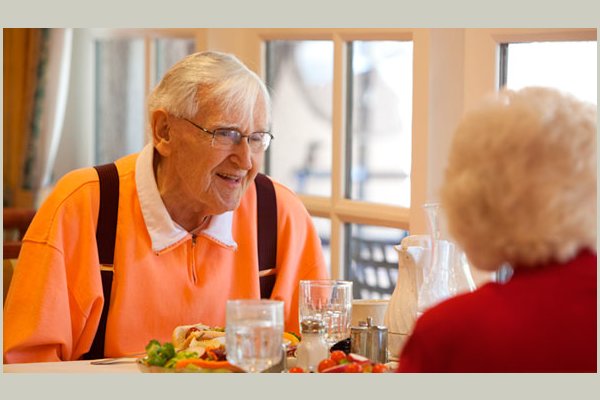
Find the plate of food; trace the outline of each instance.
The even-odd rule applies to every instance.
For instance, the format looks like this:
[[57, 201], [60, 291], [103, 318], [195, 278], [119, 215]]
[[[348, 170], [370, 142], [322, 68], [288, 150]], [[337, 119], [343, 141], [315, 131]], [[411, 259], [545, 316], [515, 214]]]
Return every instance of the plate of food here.
[[[221, 327], [213, 327], [200, 323], [199, 324], [179, 326], [174, 329], [172, 336], [172, 340], [161, 344], [158, 340], [154, 339], [149, 342], [146, 347], [146, 355], [138, 359], [136, 363], [139, 369], [145, 373], [221, 373], [244, 372], [240, 369], [226, 360], [225, 329]], [[299, 340], [295, 335], [285, 332], [282, 339], [288, 350], [288, 354], [292, 353]]]
[[157, 339], [151, 340], [146, 347], [146, 355], [137, 360], [138, 369], [146, 373], [199, 373], [242, 372], [239, 368], [229, 363], [226, 358], [224, 329], [220, 327], [213, 327], [202, 324], [177, 326], [173, 332], [171, 342], [160, 343]]
[[[334, 350], [329, 353], [329, 357], [320, 361], [317, 370], [318, 373], [381, 373], [392, 372], [388, 365], [372, 361], [364, 356], [352, 353], [347, 353], [341, 350]], [[301, 373], [308, 372], [298, 366], [294, 366], [287, 371], [291, 373]]]

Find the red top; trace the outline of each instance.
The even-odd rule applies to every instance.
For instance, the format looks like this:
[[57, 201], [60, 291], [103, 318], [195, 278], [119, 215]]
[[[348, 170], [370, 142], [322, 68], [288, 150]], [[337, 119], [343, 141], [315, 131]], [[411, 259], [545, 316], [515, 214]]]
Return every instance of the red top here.
[[400, 357], [399, 372], [597, 372], [597, 255], [589, 251], [581, 251], [577, 257], [564, 264], [553, 263], [537, 269], [517, 269], [510, 281], [504, 284], [490, 283], [471, 293], [458, 296], [429, 309], [417, 322], [415, 328]]

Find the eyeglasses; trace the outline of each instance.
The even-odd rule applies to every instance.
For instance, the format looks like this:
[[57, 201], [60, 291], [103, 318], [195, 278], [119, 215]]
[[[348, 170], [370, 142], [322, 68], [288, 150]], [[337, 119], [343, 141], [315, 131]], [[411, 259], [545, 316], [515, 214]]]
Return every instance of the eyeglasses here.
[[211, 146], [215, 148], [226, 149], [230, 149], [241, 142], [242, 138], [246, 138], [252, 152], [259, 153], [267, 150], [273, 137], [272, 133], [266, 132], [256, 132], [245, 135], [234, 129], [228, 128], [219, 128], [211, 131], [201, 126], [186, 118], [181, 118], [183, 119], [202, 131], [212, 136]]

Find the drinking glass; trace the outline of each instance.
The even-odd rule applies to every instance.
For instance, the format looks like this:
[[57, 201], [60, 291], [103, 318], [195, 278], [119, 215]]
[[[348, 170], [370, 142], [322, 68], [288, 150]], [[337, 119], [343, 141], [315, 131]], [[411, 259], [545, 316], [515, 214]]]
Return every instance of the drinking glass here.
[[301, 324], [304, 319], [316, 319], [321, 320], [325, 323], [326, 329], [324, 338], [329, 347], [340, 341], [350, 337], [350, 330], [352, 303], [352, 282], [348, 281], [332, 280], [300, 280], [299, 307], [299, 319]]
[[227, 360], [247, 372], [260, 372], [278, 363], [282, 356], [282, 338], [284, 326], [283, 319], [283, 302], [270, 300], [228, 300], [226, 307], [226, 338]]

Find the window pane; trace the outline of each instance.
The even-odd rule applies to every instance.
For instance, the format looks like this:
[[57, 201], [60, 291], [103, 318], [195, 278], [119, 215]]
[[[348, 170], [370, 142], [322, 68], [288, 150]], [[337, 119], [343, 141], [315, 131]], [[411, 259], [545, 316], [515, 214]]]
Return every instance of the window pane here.
[[145, 101], [144, 80], [145, 73], [144, 56], [144, 44], [143, 39], [104, 39], [96, 41], [96, 83], [95, 106], [96, 163], [101, 164], [111, 162], [127, 154], [139, 151], [143, 147], [144, 137], [144, 105]]
[[267, 83], [272, 92], [273, 133], [275, 137], [270, 149], [270, 158], [267, 172], [298, 193], [325, 196], [330, 196], [331, 188], [332, 98], [333, 64], [333, 43], [329, 41], [277, 41], [267, 42]]
[[386, 203], [410, 208], [410, 189], [412, 117], [412, 74], [413, 42], [385, 41], [354, 41], [349, 46], [349, 60], [352, 79], [348, 91], [350, 105], [349, 109], [348, 136], [351, 148], [350, 167], [349, 197], [358, 200]]
[[331, 277], [331, 250], [330, 246], [331, 234], [331, 220], [327, 218], [316, 217], [312, 217], [313, 221], [318, 233], [319, 237], [321, 241], [322, 250], [330, 277]]
[[507, 87], [513, 89], [519, 89], [526, 86], [549, 86], [570, 92], [581, 99], [597, 104], [597, 42], [593, 41], [586, 42], [546, 42], [524, 43], [508, 43], [507, 72]]
[[171, 66], [184, 57], [195, 52], [195, 40], [186, 38], [159, 38], [154, 40], [155, 48], [155, 73], [152, 82], [152, 86], [156, 85]]
[[396, 285], [398, 274], [398, 257], [394, 246], [399, 244], [409, 232], [397, 229], [354, 224], [348, 224], [346, 228], [347, 243], [349, 248], [346, 260], [345, 277], [353, 282], [353, 295], [355, 299], [382, 298], [390, 298]]

